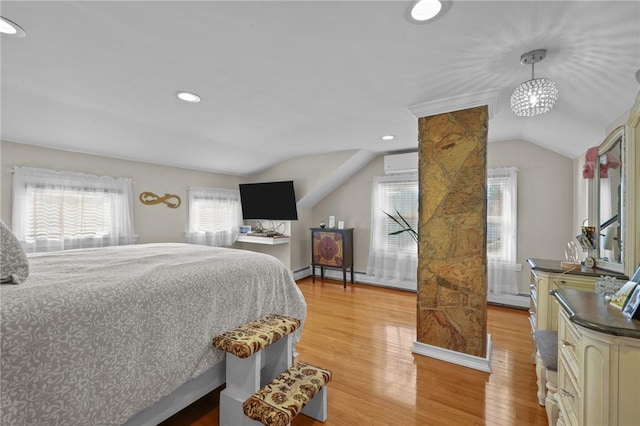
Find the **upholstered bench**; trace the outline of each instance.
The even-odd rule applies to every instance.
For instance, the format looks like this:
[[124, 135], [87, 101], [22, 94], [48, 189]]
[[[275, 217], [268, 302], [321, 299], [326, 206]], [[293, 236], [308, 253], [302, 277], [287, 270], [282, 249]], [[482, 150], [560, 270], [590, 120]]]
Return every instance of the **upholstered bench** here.
[[331, 372], [299, 361], [292, 368], [293, 358], [292, 334], [300, 325], [300, 320], [286, 316], [271, 314], [250, 322], [222, 334], [213, 339], [213, 346], [226, 352], [226, 386], [220, 395], [220, 426], [254, 426], [260, 424], [256, 420], [266, 425], [285, 425], [300, 412], [323, 422], [327, 419], [327, 404], [326, 385], [331, 379]]
[[295, 331], [300, 325], [300, 321], [297, 319], [275, 314], [271, 314], [245, 324], [232, 330], [226, 332], [214, 338], [213, 342], [213, 346], [234, 355], [239, 358], [245, 359], [259, 351], [283, 338], [285, 336]]
[[538, 396], [540, 405], [544, 405], [547, 414], [549, 425], [554, 426], [558, 418], [558, 408], [556, 400], [557, 388], [558, 343], [558, 335], [557, 331], [549, 330], [539, 330], [534, 333], [534, 338], [537, 350], [536, 355], [536, 372], [538, 384]]
[[244, 413], [250, 418], [269, 426], [285, 426], [291, 423], [294, 417], [301, 412], [321, 421], [325, 421], [327, 417], [327, 407], [326, 386], [332, 377], [331, 372], [327, 370], [302, 362], [298, 362], [246, 400], [243, 404]]

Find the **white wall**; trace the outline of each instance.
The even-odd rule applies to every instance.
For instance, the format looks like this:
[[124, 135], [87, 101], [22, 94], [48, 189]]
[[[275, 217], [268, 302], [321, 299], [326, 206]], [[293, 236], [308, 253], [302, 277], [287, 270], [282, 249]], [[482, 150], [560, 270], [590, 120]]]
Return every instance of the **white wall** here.
[[[334, 171], [358, 152], [354, 150], [348, 150], [333, 153], [304, 156], [285, 161], [251, 178], [244, 179], [248, 182], [262, 182], [288, 180], [293, 180], [296, 197], [298, 201], [308, 194], [314, 187], [318, 185]], [[311, 241], [309, 228], [317, 226], [317, 223], [312, 220], [312, 212], [315, 208], [307, 209], [298, 209], [298, 221], [291, 221], [291, 237], [289, 246], [285, 249], [291, 253], [283, 253], [288, 259], [290, 269], [294, 271], [310, 266], [311, 252]], [[264, 251], [269, 252], [268, 247]]]
[[[139, 243], [156, 242], [183, 242], [188, 223], [187, 188], [193, 186], [237, 188], [238, 183], [293, 180], [298, 200], [354, 154], [350, 151], [301, 157], [286, 161], [256, 176], [249, 178], [189, 170], [85, 154], [75, 153], [7, 142], [1, 142], [1, 183], [0, 212], [3, 220], [10, 224], [12, 190], [9, 170], [16, 166], [31, 166], [132, 178], [135, 197], [143, 191], [178, 194], [184, 203], [177, 209], [170, 209], [163, 205], [148, 206], [134, 202], [134, 215], [136, 231], [140, 236]], [[526, 266], [526, 257], [563, 259], [564, 247], [575, 235], [573, 209], [574, 174], [576, 165], [570, 159], [525, 141], [492, 142], [488, 146], [488, 167], [513, 166], [519, 169], [518, 184], [518, 262]], [[285, 247], [261, 247], [241, 243], [235, 246], [273, 254], [294, 271], [310, 265], [310, 228], [315, 227], [331, 215], [345, 222], [345, 227], [354, 228], [354, 268], [356, 272], [365, 272], [368, 260], [371, 213], [371, 185], [374, 177], [384, 175], [383, 156], [379, 155], [312, 208], [299, 210], [299, 220], [291, 223], [291, 243]], [[524, 266], [519, 278], [519, 287], [522, 292], [528, 292], [528, 268]]]
[[[144, 191], [154, 192], [159, 195], [176, 194], [182, 199], [182, 205], [176, 209], [171, 209], [162, 204], [147, 206], [134, 199], [134, 220], [136, 233], [140, 236], [138, 243], [163, 242], [185, 242], [184, 233], [188, 227], [188, 210], [187, 187], [192, 186], [227, 188], [238, 188], [238, 183], [293, 180], [298, 200], [353, 155], [357, 151], [349, 151], [296, 158], [282, 163], [256, 176], [250, 178], [205, 172], [52, 149], [35, 146], [2, 141], [0, 147], [1, 172], [0, 177], [0, 217], [7, 223], [11, 224], [12, 196], [12, 182], [10, 170], [17, 166], [37, 167], [119, 177], [132, 178], [134, 198]], [[310, 248], [309, 228], [313, 226], [310, 209], [301, 209], [298, 213], [300, 219], [289, 224], [292, 237], [289, 245], [270, 246], [244, 243], [236, 243], [234, 247], [267, 253], [279, 258], [288, 268], [295, 270], [309, 266]]]
[[529, 293], [530, 270], [526, 262], [526, 258], [535, 258], [563, 260], [566, 243], [574, 240], [573, 217], [574, 163], [571, 159], [531, 143], [521, 141], [493, 142], [488, 144], [487, 164], [489, 168], [513, 166], [518, 169], [518, 237], [517, 258], [522, 267], [518, 277], [518, 288], [521, 293]]
[[[528, 257], [555, 259], [564, 259], [564, 245], [574, 237], [572, 229], [573, 215], [573, 160], [526, 141], [489, 142], [487, 158], [488, 167], [518, 167], [518, 237], [517, 260], [523, 266], [518, 278], [518, 287], [520, 292], [529, 293], [529, 269], [526, 263]], [[337, 220], [345, 220], [345, 227], [354, 227], [354, 252], [355, 272], [365, 272], [368, 260], [369, 241], [371, 218], [371, 187], [374, 176], [384, 176], [383, 156], [379, 156], [350, 179], [322, 200], [313, 210], [313, 222], [327, 221], [329, 215], [335, 215]]]
[[[238, 188], [240, 177], [197, 171], [105, 157], [64, 151], [2, 141], [0, 147], [1, 153], [0, 214], [3, 221], [11, 224], [12, 196], [12, 180], [10, 170], [17, 166], [37, 167], [119, 177], [131, 178], [133, 182], [135, 231], [140, 237], [138, 243], [165, 242], [185, 242], [184, 234], [188, 226], [188, 210], [187, 187], [192, 186], [227, 188]], [[142, 191], [150, 191], [162, 196], [166, 193], [179, 195], [183, 203], [176, 209], [172, 209], [163, 204], [151, 205], [144, 205], [137, 198]]]
[[312, 221], [315, 228], [322, 222], [328, 223], [329, 216], [335, 216], [336, 223], [341, 220], [345, 222], [345, 228], [354, 228], [353, 242], [354, 246], [354, 270], [365, 274], [368, 261], [368, 254], [370, 242], [371, 216], [371, 198], [373, 177], [384, 175], [383, 154], [374, 159], [339, 187], [319, 202], [313, 210]]

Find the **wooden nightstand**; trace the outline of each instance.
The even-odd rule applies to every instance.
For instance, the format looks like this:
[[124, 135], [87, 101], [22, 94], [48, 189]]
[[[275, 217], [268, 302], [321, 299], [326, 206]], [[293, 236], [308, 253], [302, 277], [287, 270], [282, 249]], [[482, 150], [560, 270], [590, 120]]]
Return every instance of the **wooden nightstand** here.
[[350, 268], [351, 279], [351, 283], [354, 283], [353, 274], [353, 228], [343, 229], [311, 228], [312, 246], [312, 281], [315, 282], [315, 267], [320, 265], [321, 271], [321, 279], [324, 279], [324, 267], [342, 269], [343, 273], [343, 285], [346, 289], [346, 271]]

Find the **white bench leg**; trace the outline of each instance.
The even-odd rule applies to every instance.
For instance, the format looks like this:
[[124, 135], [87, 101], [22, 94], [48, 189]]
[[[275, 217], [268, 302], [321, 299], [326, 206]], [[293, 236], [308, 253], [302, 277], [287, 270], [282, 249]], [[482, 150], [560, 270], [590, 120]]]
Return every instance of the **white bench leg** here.
[[547, 392], [546, 390], [545, 409], [547, 414], [549, 426], [556, 426], [558, 421], [559, 413], [559, 408], [556, 400], [558, 391], [557, 386], [557, 371], [546, 370], [546, 374], [547, 380], [546, 386]]
[[239, 358], [231, 354], [227, 353], [226, 358], [226, 388], [221, 392], [219, 405], [220, 411], [220, 426], [248, 426], [261, 425], [261, 423], [252, 420], [245, 416], [242, 407], [243, 402], [260, 388], [260, 370], [262, 358], [262, 352], [258, 352], [248, 358], [244, 359]]
[[537, 381], [537, 394], [539, 405], [545, 406], [546, 394], [546, 384], [547, 380], [546, 373], [546, 369], [538, 352], [536, 351], [535, 361], [536, 360], [535, 366]]
[[279, 375], [292, 366], [293, 343], [291, 335], [287, 335], [278, 341], [266, 347], [263, 351], [265, 355], [264, 369], [263, 369], [260, 382], [261, 387], [262, 387], [269, 383]]
[[244, 415], [242, 405], [244, 401], [280, 374], [288, 369], [292, 364], [293, 343], [291, 335], [288, 335], [247, 358], [243, 359], [229, 353], [226, 354], [226, 388], [220, 393], [220, 426], [249, 426], [262, 425], [261, 423], [250, 419]]
[[328, 387], [324, 386], [314, 397], [311, 401], [310, 401], [302, 408], [301, 413], [302, 413], [312, 418], [320, 421], [325, 422], [327, 418], [327, 395]]

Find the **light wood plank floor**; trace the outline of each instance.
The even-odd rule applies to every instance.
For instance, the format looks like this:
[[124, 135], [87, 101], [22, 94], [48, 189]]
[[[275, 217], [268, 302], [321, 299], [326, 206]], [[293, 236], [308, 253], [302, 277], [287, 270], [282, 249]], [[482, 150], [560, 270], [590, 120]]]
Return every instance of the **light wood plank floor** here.
[[[305, 279], [298, 282], [308, 304], [308, 314], [301, 340], [297, 347], [301, 360], [329, 369], [334, 373], [328, 391], [328, 426], [383, 425], [401, 426], [422, 425], [548, 425], [544, 408], [537, 405], [535, 369], [531, 359], [532, 347], [527, 311], [491, 306], [488, 311], [488, 329], [493, 345], [490, 374], [459, 366], [411, 353], [416, 334], [416, 297], [414, 293], [355, 284], [343, 289], [342, 282]], [[218, 391], [214, 391], [189, 407], [164, 422], [162, 426], [218, 426]], [[323, 424], [300, 414], [293, 422], [294, 426], [318, 426]]]

